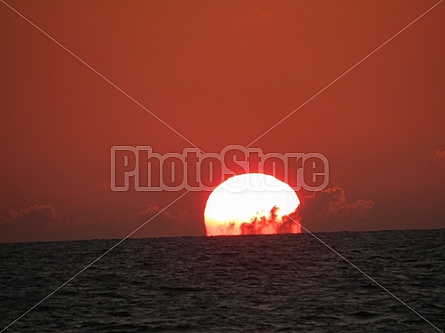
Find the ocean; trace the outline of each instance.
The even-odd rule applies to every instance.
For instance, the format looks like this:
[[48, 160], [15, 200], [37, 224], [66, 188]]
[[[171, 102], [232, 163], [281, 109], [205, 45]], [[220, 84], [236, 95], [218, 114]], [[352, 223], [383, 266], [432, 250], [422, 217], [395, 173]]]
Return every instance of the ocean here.
[[[134, 239], [126, 240], [8, 328], [4, 332], [436, 332], [445, 331], [445, 229], [395, 231], [316, 233], [317, 237], [351, 262], [346, 261], [310, 234]], [[0, 331], [114, 245], [119, 240], [89, 240], [60, 242], [0, 244]], [[404, 303], [426, 319], [422, 318], [399, 301]], [[386, 291], [372, 281], [369, 276], [384, 287]]]

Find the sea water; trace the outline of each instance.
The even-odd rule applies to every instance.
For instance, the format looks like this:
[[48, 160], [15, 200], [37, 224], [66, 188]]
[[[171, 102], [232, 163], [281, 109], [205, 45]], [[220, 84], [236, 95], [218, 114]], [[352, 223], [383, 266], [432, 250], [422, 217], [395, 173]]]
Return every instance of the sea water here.
[[[384, 231], [376, 232], [347, 232], [288, 235], [127, 239], [77, 276], [8, 328], [4, 332], [437, 332], [445, 330], [445, 229], [435, 230]], [[59, 287], [116, 244], [120, 240], [90, 240], [62, 242], [0, 244], [0, 331]]]

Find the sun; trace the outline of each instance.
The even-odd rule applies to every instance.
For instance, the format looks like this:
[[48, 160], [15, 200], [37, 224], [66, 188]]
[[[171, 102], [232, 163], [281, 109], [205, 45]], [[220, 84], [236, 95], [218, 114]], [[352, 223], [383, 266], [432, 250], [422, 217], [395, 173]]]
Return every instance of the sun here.
[[272, 176], [259, 173], [248, 173], [232, 177], [222, 183], [210, 194], [205, 207], [204, 216], [207, 236], [224, 235], [255, 234], [297, 233], [301, 230], [298, 222], [287, 216], [296, 210], [300, 202], [296, 193], [289, 185]]

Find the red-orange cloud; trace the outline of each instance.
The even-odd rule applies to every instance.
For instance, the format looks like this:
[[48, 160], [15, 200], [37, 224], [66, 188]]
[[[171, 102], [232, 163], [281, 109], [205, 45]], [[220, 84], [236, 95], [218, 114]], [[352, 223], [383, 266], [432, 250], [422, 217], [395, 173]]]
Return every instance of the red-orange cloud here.
[[62, 217], [58, 215], [55, 209], [52, 205], [46, 204], [48, 205], [35, 205], [19, 210], [10, 210], [6, 215], [0, 216], [0, 242], [16, 242], [39, 241], [45, 241], [56, 240], [59, 231], [60, 233]]
[[56, 212], [55, 208], [51, 205], [47, 204], [48, 205], [36, 205], [18, 210], [10, 210], [6, 216], [0, 216], [0, 222], [5, 223], [10, 223], [33, 224], [42, 224], [59, 221], [62, 219]]

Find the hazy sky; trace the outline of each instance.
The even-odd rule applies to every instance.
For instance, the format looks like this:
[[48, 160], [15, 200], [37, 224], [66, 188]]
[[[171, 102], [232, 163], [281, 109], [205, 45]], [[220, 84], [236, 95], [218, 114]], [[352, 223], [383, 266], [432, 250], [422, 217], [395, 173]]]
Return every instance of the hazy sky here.
[[[228, 144], [247, 145], [360, 61], [433, 6], [437, 1], [178, 1], [27, 1], [7, 0], [8, 4], [204, 151], [217, 153]], [[4, 4], [0, 2], [0, 70], [1, 97], [0, 148], [2, 157], [0, 167], [0, 241], [16, 241], [121, 237], [182, 194], [177, 192], [114, 192], [110, 190], [110, 147], [118, 145], [149, 145], [159, 153], [180, 152], [190, 144]], [[330, 187], [319, 194], [299, 193], [308, 202], [302, 215], [307, 228], [314, 231], [445, 228], [445, 42], [445, 5], [441, 3], [252, 145], [267, 152], [320, 152], [328, 158], [330, 165]], [[204, 235], [203, 212], [208, 192], [194, 192], [186, 195], [144, 228], [137, 236]]]

